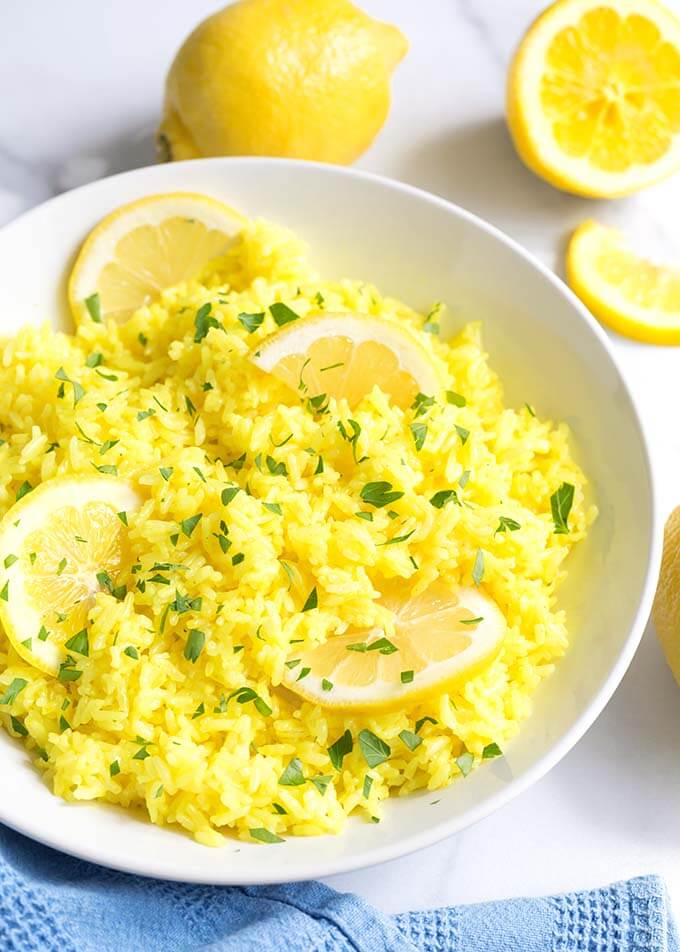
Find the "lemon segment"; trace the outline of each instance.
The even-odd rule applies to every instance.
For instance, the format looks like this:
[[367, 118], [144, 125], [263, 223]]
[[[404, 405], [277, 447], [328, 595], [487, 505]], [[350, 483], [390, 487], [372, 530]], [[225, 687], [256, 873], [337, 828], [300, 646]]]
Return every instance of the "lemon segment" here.
[[420, 595], [409, 598], [396, 590], [382, 599], [383, 606], [394, 613], [395, 633], [386, 639], [382, 629], [354, 632], [332, 637], [322, 645], [292, 656], [289, 660], [283, 682], [285, 686], [307, 700], [323, 707], [364, 711], [389, 710], [410, 705], [443, 693], [483, 670], [498, 652], [506, 631], [506, 621], [501, 611], [491, 599], [476, 589], [462, 588], [452, 591], [441, 583], [436, 583]]
[[115, 320], [123, 323], [140, 307], [154, 301], [163, 290], [197, 277], [208, 264], [225, 254], [245, 223], [245, 219], [227, 205], [209, 196], [190, 193], [175, 193], [151, 196], [120, 207], [100, 222], [87, 237], [78, 255], [69, 279], [68, 296], [75, 322]]
[[128, 562], [126, 514], [139, 508], [140, 498], [126, 482], [105, 478], [63, 477], [46, 481], [11, 507], [0, 523], [0, 623], [13, 647], [24, 660], [46, 673], [56, 674], [66, 654], [64, 644], [87, 625], [87, 615], [95, 594], [114, 582]]
[[259, 368], [276, 376], [304, 399], [324, 394], [329, 397], [346, 398], [351, 406], [355, 405], [377, 385], [401, 408], [409, 407], [418, 392], [434, 395], [442, 388], [438, 373], [426, 350], [409, 330], [383, 320], [349, 313], [329, 313], [300, 319], [266, 339], [252, 358]]
[[601, 225], [593, 221], [587, 221], [577, 229], [571, 239], [567, 253], [567, 277], [572, 288], [597, 318], [623, 335], [642, 341], [661, 344], [680, 344], [680, 269], [657, 265], [634, 254], [628, 247], [624, 237], [618, 230]]
[[611, 197], [628, 194], [670, 175], [680, 167], [680, 18], [656, 0], [558, 0], [533, 23], [522, 41], [510, 67], [507, 92], [508, 126], [520, 156], [529, 168], [558, 188], [591, 197]]

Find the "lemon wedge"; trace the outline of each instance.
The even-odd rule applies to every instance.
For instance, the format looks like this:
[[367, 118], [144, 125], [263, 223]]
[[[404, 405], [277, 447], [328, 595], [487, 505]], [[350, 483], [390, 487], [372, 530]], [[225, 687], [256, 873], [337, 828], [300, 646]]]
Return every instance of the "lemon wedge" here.
[[533, 23], [522, 41], [510, 68], [507, 95], [507, 113], [509, 128], [521, 158], [529, 168], [558, 188], [588, 196], [611, 197], [628, 194], [670, 175], [680, 167], [680, 20], [671, 10], [654, 0], [558, 0]]
[[390, 322], [367, 316], [348, 313], [327, 313], [298, 320], [266, 339], [253, 357], [254, 363], [261, 369], [274, 375], [305, 399], [321, 396], [346, 398], [351, 406], [355, 405], [377, 385], [400, 407], [408, 408], [419, 391], [433, 396], [441, 387], [437, 371], [426, 350], [408, 330]]
[[201, 194], [174, 193], [150, 196], [120, 207], [100, 222], [87, 237], [78, 255], [69, 279], [68, 294], [71, 311], [77, 323], [87, 320], [102, 322], [109, 318], [123, 323], [141, 306], [151, 303], [165, 289], [198, 276], [209, 263], [225, 253], [246, 221], [240, 214], [216, 199]]
[[410, 705], [443, 693], [483, 670], [498, 652], [506, 631], [505, 618], [495, 603], [477, 589], [461, 588], [453, 591], [440, 583], [435, 583], [419, 596], [407, 597], [396, 589], [382, 599], [382, 604], [394, 613], [395, 633], [388, 639], [380, 629], [334, 636], [322, 645], [297, 654], [288, 661], [283, 683], [288, 688], [309, 701], [325, 708], [350, 709], [361, 711], [389, 710]]
[[[12, 646], [27, 662], [46, 673], [57, 674], [72, 640], [86, 629], [88, 612], [95, 594], [103, 589], [112, 589], [121, 570], [127, 563], [127, 513], [137, 509], [141, 501], [134, 490], [123, 481], [101, 477], [62, 477], [46, 481], [14, 504], [0, 522], [0, 622]], [[82, 654], [76, 643], [73, 652]]]
[[642, 341], [663, 344], [680, 344], [680, 269], [657, 265], [636, 255], [628, 248], [624, 237], [618, 230], [601, 225], [593, 221], [587, 221], [577, 229], [571, 239], [567, 253], [567, 274], [570, 285], [597, 318], [622, 334]]
[[668, 663], [678, 684], [680, 684], [680, 507], [676, 507], [670, 515], [665, 526], [663, 554], [659, 580], [652, 613], [653, 622]]

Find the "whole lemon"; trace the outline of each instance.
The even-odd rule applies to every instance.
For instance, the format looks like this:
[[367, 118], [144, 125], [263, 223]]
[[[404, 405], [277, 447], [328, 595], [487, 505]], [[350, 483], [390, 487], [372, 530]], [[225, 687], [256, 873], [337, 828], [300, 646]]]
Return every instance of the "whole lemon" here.
[[368, 147], [386, 119], [390, 102], [389, 78], [408, 48], [407, 40], [396, 27], [374, 20], [346, 0], [240, 0], [206, 19], [189, 36], [175, 57], [167, 77], [163, 117], [157, 133], [159, 156], [167, 161], [221, 155], [269, 155], [301, 158], [344, 164], [350, 163]]

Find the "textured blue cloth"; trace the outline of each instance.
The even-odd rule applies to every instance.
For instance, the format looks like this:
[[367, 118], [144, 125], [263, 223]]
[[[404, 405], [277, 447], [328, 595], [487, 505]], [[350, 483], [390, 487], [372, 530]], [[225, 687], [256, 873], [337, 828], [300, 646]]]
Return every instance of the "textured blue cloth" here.
[[591, 891], [537, 899], [521, 899], [389, 916], [382, 914], [351, 894], [342, 894], [316, 882], [264, 887], [202, 887], [149, 880], [114, 872], [62, 855], [0, 826], [0, 952], [227, 952], [434, 952], [680, 952], [663, 884], [656, 876], [642, 877]]

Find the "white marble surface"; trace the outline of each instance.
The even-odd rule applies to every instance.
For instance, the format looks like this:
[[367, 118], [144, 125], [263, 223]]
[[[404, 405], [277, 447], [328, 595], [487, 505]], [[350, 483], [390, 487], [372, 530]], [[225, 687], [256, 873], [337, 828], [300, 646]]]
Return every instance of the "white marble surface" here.
[[[335, 887], [354, 890], [388, 911], [585, 887], [644, 872], [664, 874], [680, 914], [680, 692], [664, 664], [652, 631], [648, 631], [633, 665], [604, 714], [571, 754], [539, 784], [478, 826], [416, 855], [375, 868], [329, 880]], [[398, 23], [411, 40], [411, 50], [394, 79], [394, 105], [385, 129], [358, 165], [436, 192], [483, 216], [513, 236], [555, 269], [561, 272], [565, 237], [574, 225], [591, 216], [626, 227], [652, 254], [680, 258], [680, 177], [632, 198], [604, 204], [558, 193], [526, 171], [515, 156], [503, 123], [504, 76], [510, 54], [527, 24], [544, 4], [539, 0], [364, 0], [360, 4], [373, 14]], [[0, 8], [0, 224], [60, 191], [111, 173], [153, 162], [152, 132], [158, 116], [164, 72], [176, 48], [198, 20], [222, 5], [214, 0], [120, 0], [108, 4], [77, 0], [22, 0]], [[639, 402], [653, 447], [663, 510], [680, 501], [679, 350], [639, 346], [615, 337], [615, 345]]]

